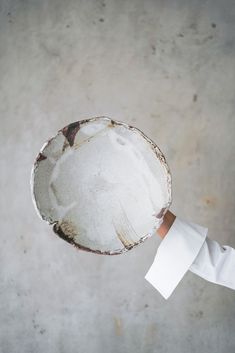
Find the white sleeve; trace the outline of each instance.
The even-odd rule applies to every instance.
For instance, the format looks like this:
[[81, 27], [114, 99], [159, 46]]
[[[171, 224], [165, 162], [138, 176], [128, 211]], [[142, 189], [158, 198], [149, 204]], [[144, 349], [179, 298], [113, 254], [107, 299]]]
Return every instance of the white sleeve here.
[[166, 300], [170, 296], [184, 275], [188, 270], [211, 282], [229, 287], [235, 290], [235, 250], [228, 246], [221, 246], [216, 242], [206, 237], [208, 229], [193, 223], [187, 222], [177, 217], [167, 234], [161, 243], [159, 247], [153, 263], [150, 268], [145, 277], [163, 296]]
[[197, 257], [191, 266], [189, 270], [194, 273], [203, 278], [211, 282], [225, 286], [235, 290], [235, 249], [232, 248], [226, 245], [222, 246], [215, 241], [207, 238], [200, 251]]
[[171, 227], [159, 246], [154, 260], [145, 277], [145, 279], [157, 289], [165, 299], [168, 299], [196, 258], [205, 241], [208, 229], [206, 228], [191, 222], [186, 222], [178, 217], [176, 217]]

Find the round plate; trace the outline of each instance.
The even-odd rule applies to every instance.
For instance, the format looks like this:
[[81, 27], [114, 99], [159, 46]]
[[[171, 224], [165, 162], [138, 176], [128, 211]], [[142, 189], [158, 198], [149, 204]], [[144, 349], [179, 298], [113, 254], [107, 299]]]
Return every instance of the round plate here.
[[95, 117], [70, 124], [61, 130], [43, 146], [34, 164], [31, 181], [33, 200], [41, 218], [53, 226], [53, 230], [63, 239], [81, 249], [100, 254], [110, 255], [123, 253], [141, 243], [155, 232], [160, 226], [164, 216], [171, 203], [171, 175], [164, 156], [156, 144], [138, 129], [121, 122], [113, 120], [107, 117]]

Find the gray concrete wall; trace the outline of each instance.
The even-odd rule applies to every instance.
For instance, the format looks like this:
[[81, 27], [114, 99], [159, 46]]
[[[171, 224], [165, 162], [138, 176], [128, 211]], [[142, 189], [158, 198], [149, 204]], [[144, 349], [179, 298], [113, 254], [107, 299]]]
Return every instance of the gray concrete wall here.
[[106, 257], [78, 251], [54, 235], [49, 227], [37, 217], [31, 201], [29, 181], [32, 163], [44, 141], [70, 122], [97, 115], [107, 115], [139, 127], [157, 143], [165, 154], [173, 176], [173, 212], [182, 217], [208, 227], [210, 237], [228, 245], [235, 246], [235, 182], [235, 117], [235, 2], [231, 0], [219, 1], [152, 0], [52, 1], [0, 1], [0, 127], [1, 143], [0, 158], [1, 216], [0, 279], [0, 353], [128, 352], [191, 353], [196, 352], [235, 353], [235, 291], [208, 283], [189, 272], [169, 300], [165, 301], [143, 277], [153, 260], [160, 241], [155, 236], [125, 255]]

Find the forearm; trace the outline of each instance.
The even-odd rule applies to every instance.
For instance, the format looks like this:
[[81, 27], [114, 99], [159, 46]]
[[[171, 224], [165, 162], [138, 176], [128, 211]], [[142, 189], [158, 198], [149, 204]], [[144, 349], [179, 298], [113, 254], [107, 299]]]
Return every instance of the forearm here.
[[190, 267], [196, 258], [205, 240], [207, 232], [207, 228], [201, 226], [191, 222], [187, 222], [168, 211], [165, 215], [162, 223], [160, 227], [157, 231], [157, 234], [162, 238], [164, 238], [159, 246], [154, 260], [145, 277], [145, 279], [151, 283], [163, 296], [166, 300], [169, 297], [178, 284]]
[[[163, 240], [160, 249], [161, 249], [160, 254], [156, 254], [154, 271], [158, 272], [162, 271], [162, 278], [169, 269], [167, 277], [170, 282], [172, 278], [172, 273], [177, 265], [180, 267], [183, 263], [184, 268], [211, 282], [226, 286], [235, 290], [235, 249], [226, 245], [222, 246], [215, 241], [210, 239], [206, 236], [207, 228], [180, 219], [169, 211], [167, 211], [164, 217], [163, 222], [157, 232], [157, 233]], [[158, 279], [156, 283], [156, 287], [162, 283], [163, 279]], [[186, 266], [187, 261], [184, 260], [188, 258], [190, 260]], [[159, 269], [160, 266], [164, 266], [164, 269]]]

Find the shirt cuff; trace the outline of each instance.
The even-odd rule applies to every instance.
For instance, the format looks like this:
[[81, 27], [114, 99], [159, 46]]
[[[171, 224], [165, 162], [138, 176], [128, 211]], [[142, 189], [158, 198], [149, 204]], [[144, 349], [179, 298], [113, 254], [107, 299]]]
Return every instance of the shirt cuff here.
[[191, 222], [187, 222], [177, 216], [169, 231], [162, 241], [158, 249], [153, 263], [145, 276], [145, 279], [156, 288], [165, 299], [168, 299], [196, 258], [205, 240], [208, 230], [208, 228], [199, 225]]

